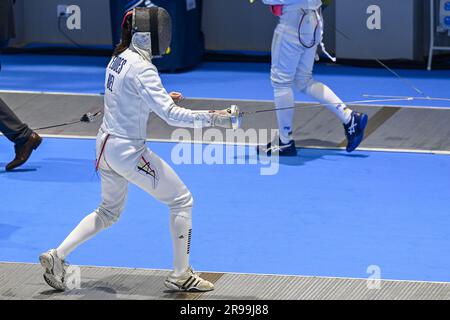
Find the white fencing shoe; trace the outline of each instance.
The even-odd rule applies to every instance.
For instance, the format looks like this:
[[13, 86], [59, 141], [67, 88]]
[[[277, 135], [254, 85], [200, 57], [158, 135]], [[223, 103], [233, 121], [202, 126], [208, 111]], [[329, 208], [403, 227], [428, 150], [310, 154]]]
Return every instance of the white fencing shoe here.
[[65, 280], [66, 268], [67, 266], [64, 260], [60, 259], [57, 255], [56, 249], [52, 249], [47, 252], [41, 254], [39, 258], [40, 263], [45, 271], [44, 278], [48, 285], [59, 291], [63, 291], [66, 289]]
[[195, 292], [203, 292], [210, 291], [214, 290], [214, 285], [210, 282], [201, 278], [201, 277], [194, 273], [191, 267], [189, 267], [186, 272], [176, 277], [173, 273], [169, 275], [165, 282], [165, 286], [170, 289], [176, 291]]

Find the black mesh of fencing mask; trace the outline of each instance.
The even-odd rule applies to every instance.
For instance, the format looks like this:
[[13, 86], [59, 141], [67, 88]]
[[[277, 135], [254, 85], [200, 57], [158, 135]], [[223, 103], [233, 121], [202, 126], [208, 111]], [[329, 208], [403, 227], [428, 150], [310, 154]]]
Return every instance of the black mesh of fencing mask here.
[[151, 57], [159, 57], [167, 53], [168, 53], [170, 47], [172, 35], [172, 27], [171, 18], [168, 12], [163, 8], [155, 6], [147, 8], [137, 8], [133, 9], [132, 26], [133, 35], [145, 33], [150, 33], [151, 47], [145, 49], [151, 49]]

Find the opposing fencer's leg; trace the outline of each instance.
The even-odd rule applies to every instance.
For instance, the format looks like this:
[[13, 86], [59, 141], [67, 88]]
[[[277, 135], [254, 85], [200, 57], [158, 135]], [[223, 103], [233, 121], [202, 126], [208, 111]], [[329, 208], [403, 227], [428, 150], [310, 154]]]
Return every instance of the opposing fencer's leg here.
[[295, 85], [297, 89], [323, 104], [329, 110], [335, 114], [344, 124], [349, 122], [351, 117], [351, 111], [343, 102], [329, 87], [322, 83], [314, 80], [312, 74], [317, 47], [305, 50], [297, 67], [295, 78]]
[[292, 129], [294, 113], [294, 97], [293, 88], [296, 69], [302, 50], [300, 46], [295, 28], [291, 28], [283, 24], [279, 24], [274, 33], [272, 44], [271, 80], [274, 92], [274, 99], [279, 131], [279, 141], [271, 142], [266, 146], [259, 146], [256, 152], [268, 155], [276, 152], [281, 156], [294, 156], [297, 154], [294, 141], [292, 135]]
[[296, 35], [291, 29], [286, 29], [284, 25], [279, 25], [275, 31], [272, 43], [272, 53], [271, 76], [271, 80], [274, 91], [274, 99], [277, 112], [277, 117], [280, 134], [280, 140], [284, 145], [292, 141], [292, 125], [294, 113], [294, 97], [293, 88], [296, 70], [301, 55], [302, 49], [299, 45]]

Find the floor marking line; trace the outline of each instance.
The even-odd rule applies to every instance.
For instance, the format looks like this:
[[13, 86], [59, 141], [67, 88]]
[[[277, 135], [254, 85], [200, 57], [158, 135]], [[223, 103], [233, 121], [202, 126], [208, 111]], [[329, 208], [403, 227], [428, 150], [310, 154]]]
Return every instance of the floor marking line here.
[[[450, 155], [450, 150], [439, 150], [417, 149], [383, 148], [373, 147], [360, 147], [355, 151], [374, 152], [399, 153], [433, 154], [440, 155]], [[161, 139], [151, 138], [145, 140], [148, 142], [175, 143], [185, 142], [184, 143], [202, 144], [225, 145], [231, 145], [251, 147], [256, 147], [258, 144], [250, 143], [244, 144], [236, 143], [213, 141], [212, 142], [192, 140], [193, 141], [176, 141], [169, 139]], [[44, 138], [65, 139], [93, 140], [95, 140], [96, 136], [63, 135], [46, 134], [40, 134], [40, 136]], [[342, 151], [345, 150], [345, 147], [330, 147], [326, 146], [304, 145], [301, 144], [296, 147], [299, 149], [307, 149], [330, 150]]]
[[17, 90], [0, 90], [0, 94], [4, 93], [7, 94], [26, 94], [47, 95], [58, 95], [79, 96], [95, 96], [102, 97], [105, 95], [102, 93], [84, 93], [64, 92], [58, 92], [38, 91]]
[[[0, 90], [0, 94], [4, 93], [7, 94], [31, 94], [54, 95], [83, 96], [104, 97], [104, 93], [85, 93], [63, 92], [37, 91], [15, 90]], [[217, 98], [185, 97], [185, 101], [195, 100], [212, 101], [226, 101], [237, 102], [274, 103], [274, 100], [262, 99], [247, 99], [225, 98]], [[385, 107], [421, 109], [425, 109], [446, 110], [450, 109], [450, 107], [440, 106], [416, 106], [394, 105], [364, 104], [360, 105], [356, 104], [351, 104], [350, 107], [378, 107], [380, 108]], [[299, 100], [294, 102], [297, 104], [304, 104], [309, 105], [315, 101], [301, 101]]]
[[[368, 280], [367, 278], [349, 277], [318, 276], [310, 275], [297, 275], [281, 274], [259, 273], [230, 272], [201, 271], [196, 272], [204, 276], [206, 274], [205, 278], [210, 276], [211, 277], [216, 277], [218, 281], [222, 276], [227, 275], [239, 275], [262, 276], [291, 277], [300, 278], [308, 278], [306, 279], [315, 278], [331, 279], [346, 280]], [[115, 270], [119, 269], [134, 271], [157, 271], [170, 272], [173, 270], [165, 269], [137, 268], [129, 267], [105, 266], [81, 265], [75, 265], [84, 268], [106, 268]], [[450, 282], [440, 281], [414, 280], [383, 279], [380, 279], [380, 281], [385, 282], [396, 282], [421, 283], [444, 284], [450, 284]], [[40, 263], [20, 262], [0, 261], [0, 271], [2, 265], [13, 265], [17, 264], [30, 265], [40, 266]]]

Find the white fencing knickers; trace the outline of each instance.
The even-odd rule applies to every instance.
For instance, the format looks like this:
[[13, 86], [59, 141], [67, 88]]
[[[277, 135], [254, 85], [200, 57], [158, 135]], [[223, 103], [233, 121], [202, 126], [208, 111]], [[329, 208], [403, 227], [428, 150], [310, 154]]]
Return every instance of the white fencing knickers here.
[[102, 202], [98, 209], [85, 218], [66, 239], [57, 250], [59, 258], [64, 258], [79, 245], [103, 229], [109, 227], [118, 220], [125, 207], [128, 191], [128, 182], [133, 183], [155, 198], [168, 206], [170, 210], [170, 226], [174, 251], [174, 274], [182, 274], [189, 266], [189, 255], [192, 226], [192, 213], [193, 199], [190, 192], [171, 167], [154, 153], [146, 147], [145, 140], [130, 140], [106, 134], [100, 129], [97, 139], [97, 165], [101, 178]]
[[[322, 43], [323, 25], [322, 17], [319, 11], [299, 9], [295, 6], [284, 6], [283, 13], [275, 30], [272, 43], [272, 56], [271, 79], [274, 90], [275, 105], [277, 109], [294, 107], [294, 88], [306, 94], [321, 103], [327, 104], [326, 107], [337, 115], [343, 123], [349, 122], [351, 111], [326, 85], [313, 80], [312, 73], [318, 46]], [[280, 138], [284, 144], [291, 140], [292, 125], [294, 110], [278, 110], [277, 115], [280, 132]]]

